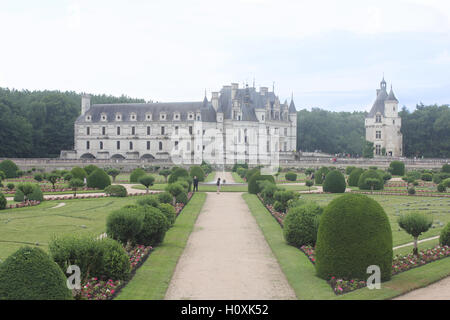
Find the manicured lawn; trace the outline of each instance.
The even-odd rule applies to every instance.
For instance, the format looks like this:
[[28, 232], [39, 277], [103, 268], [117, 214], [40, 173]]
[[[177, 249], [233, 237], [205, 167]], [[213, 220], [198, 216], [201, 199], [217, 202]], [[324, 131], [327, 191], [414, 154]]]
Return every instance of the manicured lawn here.
[[285, 177], [286, 172], [281, 172], [277, 178], [276, 179], [277, 183], [290, 183], [301, 182], [305, 182], [306, 178], [306, 176], [304, 173], [296, 172], [295, 173], [297, 174], [297, 178], [296, 181], [287, 181]]
[[148, 300], [160, 300], [164, 298], [166, 292], [177, 263], [186, 245], [189, 236], [192, 231], [196, 220], [206, 199], [206, 193], [196, 193], [182, 211], [176, 220], [175, 224], [166, 234], [164, 241], [160, 246], [156, 247], [147, 260], [137, 271], [134, 277], [120, 293], [116, 299], [123, 300], [135, 299]]
[[255, 195], [245, 194], [243, 196], [262, 231], [267, 241], [287, 278], [289, 283], [294, 290], [299, 299], [313, 300], [324, 299], [348, 299], [352, 300], [367, 299], [389, 299], [405, 293], [411, 290], [428, 285], [450, 275], [450, 259], [446, 258], [399, 274], [395, 276], [389, 281], [381, 284], [381, 289], [377, 290], [370, 290], [367, 288], [360, 289], [340, 296], [336, 296], [327, 282], [315, 276], [315, 267], [300, 250], [285, 243], [281, 227], [279, 225]]
[[231, 173], [233, 178], [236, 183], [246, 183], [243, 178], [242, 178], [235, 172], [233, 172]]
[[[53, 234], [72, 234], [74, 233], [98, 235], [106, 231], [106, 217], [112, 211], [120, 208], [127, 204], [135, 202], [139, 197], [133, 197], [119, 198], [107, 197], [109, 198], [45, 201], [38, 206], [16, 209], [8, 209], [0, 211], [0, 259], [3, 260], [22, 246], [27, 245], [34, 246], [37, 242], [42, 249], [47, 250], [47, 246]], [[62, 202], [66, 202], [65, 206], [54, 209], [50, 209]]]
[[[419, 240], [439, 235], [442, 229], [450, 220], [450, 198], [426, 197], [396, 196], [382, 195], [368, 195], [374, 199], [383, 207], [389, 218], [393, 235], [393, 240], [394, 246], [412, 242], [413, 238], [404, 231], [399, 228], [397, 221], [399, 215], [409, 212], [414, 211], [422, 212], [428, 214], [433, 217], [433, 227], [428, 231], [419, 237]], [[316, 201], [320, 205], [325, 206], [333, 199], [340, 195], [336, 194], [302, 194], [301, 197], [307, 199]], [[433, 247], [432, 242], [422, 244], [422, 248], [429, 247]]]
[[215, 178], [215, 173], [216, 175], [215, 171], [213, 171], [207, 175], [204, 182], [210, 182], [214, 180]]

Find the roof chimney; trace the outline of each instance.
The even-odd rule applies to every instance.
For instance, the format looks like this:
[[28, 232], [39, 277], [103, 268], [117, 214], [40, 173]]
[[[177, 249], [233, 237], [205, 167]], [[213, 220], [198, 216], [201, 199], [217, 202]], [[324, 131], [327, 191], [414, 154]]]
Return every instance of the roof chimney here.
[[90, 95], [86, 94], [82, 94], [81, 105], [81, 113], [82, 115], [86, 113], [90, 108], [90, 99], [91, 99]]
[[231, 98], [234, 99], [236, 95], [237, 91], [239, 87], [239, 84], [237, 83], [232, 83], [231, 86], [232, 87]]
[[216, 110], [217, 113], [219, 102], [219, 93], [217, 92], [212, 92], [212, 98], [211, 100], [213, 108]]
[[268, 91], [268, 87], [260, 87], [260, 94], [264, 96], [267, 95]]

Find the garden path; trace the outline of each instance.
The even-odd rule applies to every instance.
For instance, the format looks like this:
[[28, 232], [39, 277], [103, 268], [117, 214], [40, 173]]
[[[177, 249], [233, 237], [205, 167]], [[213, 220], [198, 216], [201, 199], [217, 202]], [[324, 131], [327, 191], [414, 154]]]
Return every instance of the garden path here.
[[415, 290], [398, 297], [394, 298], [394, 300], [450, 300], [450, 277], [448, 277], [426, 287]]
[[[218, 194], [214, 192], [210, 192], [188, 241], [185, 249], [179, 260], [164, 299], [207, 299], [242, 300], [253, 299], [257, 300], [296, 299], [296, 295], [287, 280], [248, 207], [242, 197], [242, 193], [234, 192], [226, 192]], [[232, 181], [231, 174], [216, 173], [228, 181]]]

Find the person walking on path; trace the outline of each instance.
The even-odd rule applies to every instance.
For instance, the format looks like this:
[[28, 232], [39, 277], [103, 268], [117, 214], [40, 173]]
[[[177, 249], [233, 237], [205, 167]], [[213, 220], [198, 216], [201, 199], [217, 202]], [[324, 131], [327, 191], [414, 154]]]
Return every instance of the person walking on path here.
[[193, 181], [193, 186], [194, 186], [193, 190], [194, 192], [197, 191], [198, 193], [198, 184], [199, 180], [198, 180], [197, 176], [194, 176]]
[[221, 185], [220, 179], [221, 181], [220, 177], [219, 177], [216, 183], [217, 187], [217, 194], [221, 193], [220, 192], [220, 183]]

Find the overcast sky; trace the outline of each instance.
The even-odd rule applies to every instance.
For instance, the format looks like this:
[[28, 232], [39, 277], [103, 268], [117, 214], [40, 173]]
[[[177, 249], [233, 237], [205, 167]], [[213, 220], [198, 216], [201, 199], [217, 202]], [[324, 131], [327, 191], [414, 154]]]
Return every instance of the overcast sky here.
[[248, 0], [130, 1], [63, 0], [15, 1], [1, 0], [0, 5], [0, 86], [19, 89], [53, 89], [129, 96], [158, 101], [198, 101], [203, 99], [206, 88], [209, 99], [211, 91], [219, 91], [223, 85], [235, 82], [251, 85], [272, 87], [275, 81], [275, 91], [283, 102], [293, 94], [297, 109], [316, 107], [337, 111], [369, 110], [375, 98], [375, 91], [384, 73], [388, 86], [392, 83], [396, 95], [401, 104], [413, 109], [418, 102], [445, 104], [450, 103], [450, 1], [424, 0], [371, 1], [345, 0], [328, 1]]

